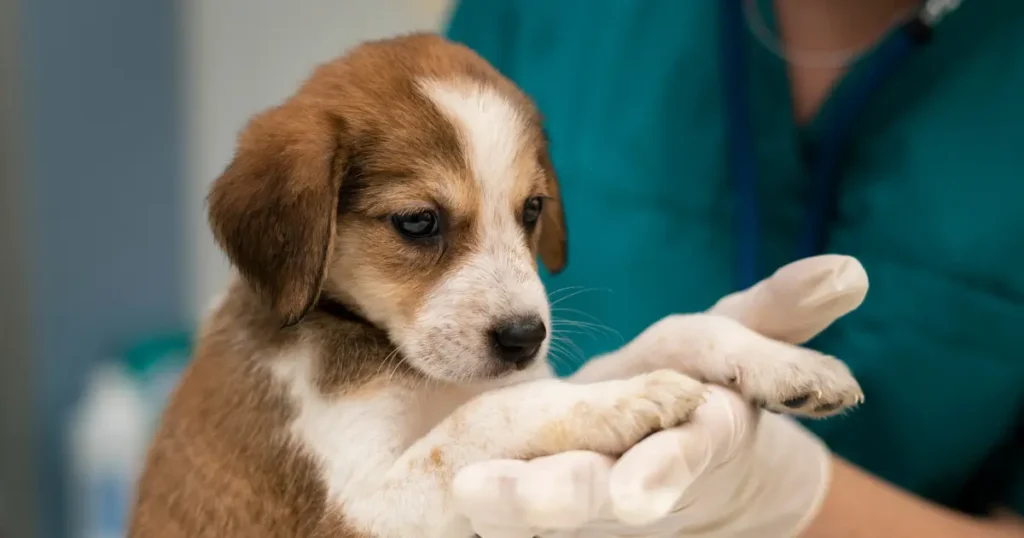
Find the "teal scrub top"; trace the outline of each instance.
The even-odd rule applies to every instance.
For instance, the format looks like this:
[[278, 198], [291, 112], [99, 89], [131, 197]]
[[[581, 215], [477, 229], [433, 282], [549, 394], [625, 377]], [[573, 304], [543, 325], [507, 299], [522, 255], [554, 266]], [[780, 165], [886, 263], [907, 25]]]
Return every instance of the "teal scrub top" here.
[[[1024, 38], [1024, 3], [1019, 0], [967, 0], [868, 102], [844, 155], [836, 214], [830, 222], [826, 251], [857, 256], [868, 272], [872, 287], [863, 306], [818, 337], [811, 345], [846, 360], [864, 387], [866, 404], [844, 417], [807, 423], [839, 455], [896, 484], [942, 504], [965, 511], [979, 511], [998, 504], [1024, 512]], [[555, 327], [573, 342], [555, 353], [560, 373], [568, 373], [588, 357], [617, 348], [657, 319], [674, 312], [701, 311], [735, 288], [737, 243], [719, 50], [719, 12], [716, 2], [669, 0], [461, 0], [453, 13], [447, 35], [479, 52], [532, 96], [545, 116], [568, 220], [570, 265], [562, 274], [546, 278], [556, 317], [573, 321]], [[752, 111], [756, 140], [762, 276], [795, 258], [809, 194], [808, 166], [829, 102], [818, 119], [801, 128], [794, 124], [785, 63], [748, 34]], [[858, 76], [856, 64], [846, 78]]]

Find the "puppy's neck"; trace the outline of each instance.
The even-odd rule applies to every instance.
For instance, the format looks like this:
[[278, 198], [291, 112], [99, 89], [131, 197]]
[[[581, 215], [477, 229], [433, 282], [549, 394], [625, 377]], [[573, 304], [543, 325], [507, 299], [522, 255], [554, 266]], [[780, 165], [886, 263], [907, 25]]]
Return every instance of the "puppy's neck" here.
[[383, 329], [366, 320], [357, 309], [327, 295], [297, 323], [285, 326], [265, 304], [257, 294], [240, 279], [236, 278], [204, 327], [204, 338], [229, 343], [239, 356], [250, 357], [257, 361], [275, 363], [291, 361], [301, 357], [308, 362], [310, 380], [323, 395], [335, 395], [347, 393], [378, 382], [383, 378], [396, 385], [415, 385], [424, 383], [423, 375], [409, 367], [401, 354]]

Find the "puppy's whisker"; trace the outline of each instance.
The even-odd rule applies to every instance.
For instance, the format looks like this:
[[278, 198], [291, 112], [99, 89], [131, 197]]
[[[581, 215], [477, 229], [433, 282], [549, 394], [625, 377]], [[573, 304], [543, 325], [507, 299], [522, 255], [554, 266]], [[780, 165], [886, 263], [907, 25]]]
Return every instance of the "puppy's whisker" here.
[[563, 355], [559, 354], [552, 354], [548, 362], [553, 366], [557, 368], [560, 366], [564, 366], [568, 369], [573, 369], [580, 364], [582, 361], [575, 360], [571, 357], [567, 357]]
[[392, 367], [388, 376], [388, 384], [390, 384], [393, 380], [398, 371], [401, 367], [403, 362], [402, 358], [399, 354], [398, 348], [397, 348], [388, 355], [387, 359], [394, 363]]
[[570, 358], [578, 359], [580, 362], [584, 362], [587, 358], [585, 352], [570, 338], [557, 334], [552, 334], [552, 345], [561, 351], [561, 352], [571, 356]]
[[592, 322], [600, 325], [604, 325], [599, 318], [593, 315], [583, 311], [576, 309], [569, 308], [563, 307], [556, 307], [552, 308], [552, 312], [566, 312], [575, 314], [586, 317]]
[[580, 286], [568, 286], [566, 287], [560, 288], [552, 291], [548, 293], [549, 299], [554, 299], [557, 294], [562, 293], [567, 293], [575, 290], [584, 289]]
[[569, 326], [572, 328], [562, 327], [553, 330], [559, 334], [564, 335], [576, 335], [585, 336], [598, 341], [601, 337], [608, 336], [595, 328], [589, 327]]
[[386, 355], [381, 364], [379, 368], [378, 375], [383, 371], [388, 368], [392, 366], [391, 362], [396, 356], [399, 351], [397, 347]]
[[573, 352], [581, 361], [585, 361], [587, 358], [585, 352], [571, 339], [560, 335], [554, 336], [552, 338], [553, 344], [556, 340], [560, 346], [564, 344], [567, 348], [567, 351]]
[[597, 323], [593, 323], [566, 319], [557, 319], [552, 322], [553, 331], [559, 330], [559, 327], [574, 327], [584, 331], [600, 331], [617, 338], [624, 344], [625, 340], [619, 332], [609, 326]]
[[568, 354], [557, 354], [551, 357], [550, 364], [557, 369], [574, 369], [583, 362]]
[[582, 288], [576, 290], [561, 297], [555, 300], [550, 303], [552, 307], [570, 298], [574, 297], [583, 293], [594, 291], [606, 291], [610, 292], [610, 289], [594, 288]]
[[561, 352], [565, 352], [567, 349], [563, 342], [553, 341], [550, 344], [550, 353]]
[[566, 319], [558, 319], [557, 322], [553, 322], [553, 325], [573, 326], [574, 327], [592, 329], [606, 331], [614, 331], [613, 329], [605, 325], [601, 324], [582, 321]]
[[372, 377], [379, 377], [384, 370], [390, 366], [390, 362], [397, 353], [399, 348], [395, 348], [395, 349], [388, 353], [381, 362], [377, 369], [376, 374]]
[[582, 335], [591, 336], [593, 333], [582, 330], [573, 330], [562, 328], [557, 329], [557, 335]]

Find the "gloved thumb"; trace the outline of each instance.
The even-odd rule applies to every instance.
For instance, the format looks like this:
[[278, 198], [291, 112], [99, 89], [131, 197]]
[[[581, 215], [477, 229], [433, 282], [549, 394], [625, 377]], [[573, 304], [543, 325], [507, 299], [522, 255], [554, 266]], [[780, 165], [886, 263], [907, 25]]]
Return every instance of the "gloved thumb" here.
[[660, 519], [680, 508], [688, 493], [706, 473], [728, 461], [749, 442], [756, 423], [756, 412], [735, 393], [721, 387], [711, 386], [704, 405], [697, 409], [689, 422], [680, 427], [655, 433], [626, 452], [612, 469], [609, 479], [611, 508], [617, 520], [632, 525], [645, 525]]

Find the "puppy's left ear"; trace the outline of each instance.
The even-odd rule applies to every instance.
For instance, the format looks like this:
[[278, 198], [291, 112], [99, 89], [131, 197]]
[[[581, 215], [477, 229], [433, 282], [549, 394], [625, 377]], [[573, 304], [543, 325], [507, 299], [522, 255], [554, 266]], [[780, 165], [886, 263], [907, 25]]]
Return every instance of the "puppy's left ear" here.
[[318, 298], [323, 283], [335, 233], [338, 199], [347, 158], [342, 139], [341, 120], [324, 116], [322, 111], [305, 109], [300, 103], [291, 102], [255, 116], [240, 135], [234, 159], [213, 185], [208, 198], [209, 221], [216, 239], [243, 277], [286, 326], [296, 323], [310, 310]]
[[538, 248], [541, 259], [548, 271], [552, 274], [557, 274], [564, 270], [568, 261], [567, 231], [564, 208], [561, 196], [559, 182], [550, 155], [548, 144], [545, 135], [545, 143], [539, 154], [539, 162], [546, 176], [547, 189], [550, 197], [545, 204], [541, 218], [539, 244]]

